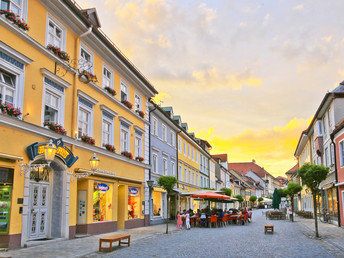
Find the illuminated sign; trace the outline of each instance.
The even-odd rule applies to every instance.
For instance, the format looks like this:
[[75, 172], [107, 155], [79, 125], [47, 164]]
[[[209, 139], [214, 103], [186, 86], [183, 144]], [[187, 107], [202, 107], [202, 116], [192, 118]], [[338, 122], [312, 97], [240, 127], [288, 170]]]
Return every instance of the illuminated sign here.
[[97, 190], [100, 191], [105, 192], [109, 190], [109, 186], [105, 184], [102, 183], [97, 185]]
[[136, 196], [138, 193], [139, 192], [137, 188], [129, 188], [129, 192], [131, 196]]
[[[56, 139], [52, 142], [56, 145], [57, 149], [56, 156], [62, 159], [68, 167], [71, 167], [78, 159], [77, 155], [76, 157], [75, 157], [69, 148], [65, 147], [63, 142], [61, 138], [60, 139]], [[30, 160], [34, 160], [36, 156], [44, 154], [44, 150], [45, 146], [50, 142], [45, 142], [39, 143], [37, 142], [27, 147], [26, 150]]]

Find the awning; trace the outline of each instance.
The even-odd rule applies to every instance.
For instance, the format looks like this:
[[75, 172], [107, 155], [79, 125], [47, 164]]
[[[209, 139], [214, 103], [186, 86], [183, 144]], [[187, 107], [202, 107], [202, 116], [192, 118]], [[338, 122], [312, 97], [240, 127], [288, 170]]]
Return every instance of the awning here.
[[212, 192], [203, 192], [205, 193], [194, 194], [189, 197], [193, 198], [210, 199], [217, 199], [224, 200], [228, 200], [233, 199], [229, 196], [223, 195]]
[[262, 196], [263, 200], [263, 201], [260, 202], [262, 203], [272, 203], [272, 199], [267, 198], [263, 197]]
[[165, 193], [166, 191], [166, 190], [160, 187], [153, 187], [153, 191], [157, 192], [161, 192]]
[[207, 192], [219, 193], [223, 193], [223, 191], [210, 191], [205, 189], [201, 189], [201, 190], [186, 192], [185, 191], [182, 195], [186, 196], [190, 196], [195, 194], [199, 194]]

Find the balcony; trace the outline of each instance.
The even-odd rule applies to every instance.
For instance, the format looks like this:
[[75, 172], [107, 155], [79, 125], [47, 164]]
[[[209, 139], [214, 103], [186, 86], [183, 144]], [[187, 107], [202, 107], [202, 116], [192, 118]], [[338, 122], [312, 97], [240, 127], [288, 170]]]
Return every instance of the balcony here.
[[315, 152], [316, 152], [318, 156], [322, 156], [323, 152], [323, 136], [319, 136], [314, 140], [314, 144]]

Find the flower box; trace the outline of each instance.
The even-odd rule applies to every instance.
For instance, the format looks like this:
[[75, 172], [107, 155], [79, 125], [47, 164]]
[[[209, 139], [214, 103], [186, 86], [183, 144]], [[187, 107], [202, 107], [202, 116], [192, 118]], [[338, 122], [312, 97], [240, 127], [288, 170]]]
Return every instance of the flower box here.
[[120, 154], [130, 159], [133, 159], [133, 156], [131, 152], [124, 151]]
[[48, 50], [50, 50], [57, 56], [61, 59], [67, 62], [70, 60], [70, 56], [64, 51], [63, 51], [58, 47], [54, 46], [50, 44], [48, 44], [47, 47]]
[[130, 109], [132, 109], [132, 105], [133, 106], [130, 102], [126, 100], [122, 100], [121, 102]]
[[104, 87], [104, 88], [110, 95], [115, 96], [116, 95], [116, 91], [113, 89], [109, 87]]
[[91, 81], [94, 82], [98, 82], [96, 75], [93, 74], [85, 70], [83, 71], [79, 74], [79, 76], [80, 80], [85, 83], [87, 83]]
[[143, 157], [139, 157], [139, 156], [134, 159], [140, 162], [143, 162], [144, 160], [144, 158]]
[[16, 108], [13, 106], [9, 104], [1, 103], [0, 104], [0, 110], [2, 114], [7, 114], [9, 116], [18, 118], [18, 117], [22, 115], [22, 113], [20, 109], [21, 108]]
[[44, 124], [43, 125], [47, 127], [51, 130], [55, 132], [60, 134], [65, 135], [67, 134], [66, 130], [60, 125], [55, 123], [48, 122], [44, 122]]
[[144, 112], [140, 110], [136, 110], [136, 111], [140, 117], [144, 118], [145, 117], [145, 113]]
[[95, 144], [95, 140], [91, 137], [84, 134], [81, 136], [81, 141], [82, 141], [89, 144], [93, 145]]
[[20, 16], [16, 14], [9, 10], [0, 10], [0, 14], [4, 15], [6, 19], [10, 20], [12, 23], [17, 25], [17, 26], [25, 31], [27, 31], [29, 30], [29, 26], [27, 24], [24, 20], [25, 19], [20, 19]]
[[109, 151], [114, 152], [115, 152], [115, 147], [113, 145], [107, 144], [102, 145]]

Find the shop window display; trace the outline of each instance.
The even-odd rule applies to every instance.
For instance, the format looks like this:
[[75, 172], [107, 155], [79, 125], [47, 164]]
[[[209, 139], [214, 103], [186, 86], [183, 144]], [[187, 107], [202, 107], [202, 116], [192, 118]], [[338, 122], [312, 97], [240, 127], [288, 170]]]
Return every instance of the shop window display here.
[[98, 182], [94, 182], [93, 201], [93, 222], [104, 221], [108, 221], [112, 220], [112, 203], [113, 191], [112, 184]]
[[162, 216], [162, 194], [161, 192], [153, 191], [152, 195], [153, 201], [153, 216], [157, 217]]
[[128, 219], [132, 219], [139, 218], [140, 210], [140, 193], [138, 188], [134, 187], [129, 187], [128, 196]]

